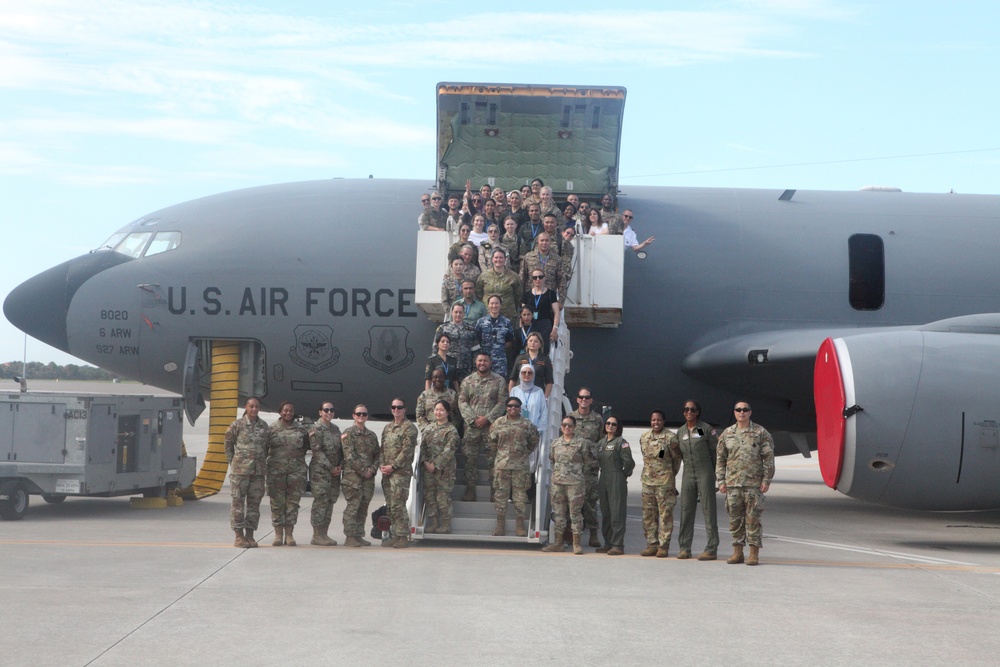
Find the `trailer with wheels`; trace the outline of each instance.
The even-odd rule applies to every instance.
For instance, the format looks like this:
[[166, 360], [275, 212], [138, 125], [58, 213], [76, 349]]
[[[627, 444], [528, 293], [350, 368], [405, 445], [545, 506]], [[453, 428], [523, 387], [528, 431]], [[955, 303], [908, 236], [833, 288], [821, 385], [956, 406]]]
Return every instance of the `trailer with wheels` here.
[[69, 496], [92, 496], [106, 497], [140, 495], [147, 497], [164, 497], [174, 489], [188, 486], [195, 478], [196, 460], [183, 454], [181, 404], [180, 397], [93, 394], [85, 395], [54, 392], [30, 392], [15, 394], [0, 394], [0, 520], [19, 520], [27, 513], [30, 495], [38, 495], [47, 503], [61, 503]]

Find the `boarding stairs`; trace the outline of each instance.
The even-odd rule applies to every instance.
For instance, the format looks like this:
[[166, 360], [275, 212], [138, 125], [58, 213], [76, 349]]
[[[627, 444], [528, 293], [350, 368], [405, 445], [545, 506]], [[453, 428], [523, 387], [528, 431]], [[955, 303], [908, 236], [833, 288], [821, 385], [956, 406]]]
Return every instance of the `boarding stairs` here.
[[[509, 504], [505, 536], [492, 536], [496, 523], [495, 504], [490, 500], [491, 482], [487, 461], [483, 454], [475, 463], [477, 470], [477, 500], [472, 502], [461, 501], [465, 491], [465, 467], [468, 463], [460, 452], [456, 455], [458, 466], [453, 492], [453, 517], [450, 534], [425, 533], [419, 443], [414, 461], [414, 476], [408, 501], [412, 539], [505, 542], [547, 542], [550, 529], [550, 480], [549, 445], [558, 435], [562, 416], [573, 409], [565, 391], [565, 378], [572, 358], [570, 327], [615, 327], [621, 322], [624, 255], [621, 236], [579, 237], [574, 242], [573, 276], [568, 286], [566, 302], [558, 331], [559, 342], [550, 351], [553, 367], [553, 389], [548, 400], [548, 419], [535, 459], [533, 490], [529, 494], [528, 537], [515, 537], [515, 511]], [[444, 320], [445, 307], [440, 298], [441, 279], [448, 265], [447, 256], [451, 244], [458, 240], [454, 229], [447, 232], [418, 232], [416, 279], [416, 303], [436, 323]]]

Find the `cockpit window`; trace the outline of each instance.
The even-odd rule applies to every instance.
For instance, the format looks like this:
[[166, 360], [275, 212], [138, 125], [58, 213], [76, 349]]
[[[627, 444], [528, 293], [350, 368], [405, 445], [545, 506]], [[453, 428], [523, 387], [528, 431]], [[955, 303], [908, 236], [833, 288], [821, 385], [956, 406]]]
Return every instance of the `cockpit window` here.
[[150, 243], [145, 253], [145, 257], [149, 257], [153, 255], [169, 251], [178, 247], [181, 239], [181, 232], [157, 232]]
[[116, 232], [106, 241], [102, 245], [98, 247], [98, 250], [103, 250], [107, 249], [112, 250], [126, 237], [126, 233], [122, 232]]
[[115, 247], [115, 251], [133, 258], [138, 258], [142, 256], [143, 251], [153, 234], [152, 232], [138, 232], [130, 234]]

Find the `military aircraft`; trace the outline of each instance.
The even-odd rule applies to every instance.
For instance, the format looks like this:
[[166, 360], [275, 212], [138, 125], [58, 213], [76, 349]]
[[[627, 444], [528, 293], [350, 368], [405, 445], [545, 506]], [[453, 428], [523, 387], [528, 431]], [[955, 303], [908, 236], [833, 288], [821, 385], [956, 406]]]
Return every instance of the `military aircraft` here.
[[[620, 282], [620, 303], [581, 300], [573, 328], [570, 387], [586, 386], [626, 422], [643, 423], [656, 407], [678, 418], [684, 399], [700, 400], [706, 420], [728, 426], [734, 400], [750, 400], [755, 420], [774, 433], [779, 454], [818, 448], [825, 481], [849, 496], [895, 506], [943, 510], [1000, 507], [1000, 373], [995, 372], [1000, 358], [1000, 197], [873, 190], [848, 192], [617, 186], [617, 143], [612, 164], [597, 185], [575, 188], [587, 175], [548, 174], [559, 195], [574, 191], [594, 201], [604, 186], [621, 191], [618, 207], [635, 210], [638, 231], [658, 238], [645, 259], [616, 247], [619, 269], [581, 268], [575, 282]], [[474, 132], [465, 149], [478, 155], [477, 144], [508, 132], [491, 105], [493, 90], [441, 86], [438, 180], [338, 179], [257, 187], [211, 196], [157, 210], [119, 229], [102, 247], [31, 277], [7, 296], [3, 311], [15, 326], [50, 345], [116, 373], [183, 394], [191, 412], [204, 393], [212, 341], [233, 341], [239, 349], [239, 396], [257, 395], [272, 409], [284, 398], [306, 407], [331, 399], [343, 413], [358, 402], [385, 414], [391, 396], [416, 397], [437, 322], [416, 296], [422, 281], [435, 291], [445, 269], [416, 271], [430, 248], [447, 247], [447, 234], [416, 231], [420, 196], [434, 187], [460, 192], [467, 178], [486, 180], [498, 166], [446, 160], [466, 126]], [[549, 98], [562, 111], [557, 139], [572, 140], [598, 124], [621, 112], [625, 91], [548, 90]], [[531, 172], [492, 181], [508, 189], [531, 179]], [[515, 108], [509, 101], [500, 101], [500, 112]]]

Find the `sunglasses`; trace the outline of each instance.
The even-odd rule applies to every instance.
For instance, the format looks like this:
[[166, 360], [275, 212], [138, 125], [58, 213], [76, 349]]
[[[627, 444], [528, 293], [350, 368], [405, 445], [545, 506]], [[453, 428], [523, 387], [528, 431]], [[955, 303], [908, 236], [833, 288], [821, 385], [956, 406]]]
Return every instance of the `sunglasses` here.
[[544, 275], [535, 275], [531, 276], [532, 280], [542, 280], [544, 279]]
[[405, 406], [403, 405], [391, 405], [391, 409], [394, 410], [401, 410], [405, 409]]
[[570, 428], [576, 426], [572, 423], [564, 423], [560, 425], [564, 428]]
[[517, 404], [509, 404], [505, 406], [509, 409], [514, 409], [512, 408], [520, 409], [521, 406]]
[[735, 408], [734, 411], [735, 412], [741, 413], [746, 412], [751, 412], [751, 408]]
[[583, 396], [585, 395], [578, 395], [578, 400], [591, 400], [592, 398], [593, 397], [589, 395]]
[[354, 416], [363, 417], [367, 417], [369, 413], [365, 412], [353, 412]]
[[330, 413], [334, 412], [334, 409], [332, 408], [322, 408], [321, 411], [326, 413]]
[[622, 215], [622, 218], [625, 219], [633, 219], [633, 216], [631, 215]]
[[617, 422], [610, 422], [610, 421], [606, 423], [606, 428], [611, 427], [616, 427], [618, 426]]
[[682, 412], [695, 412], [693, 413], [699, 412], [697, 408], [688, 407], [684, 407]]

